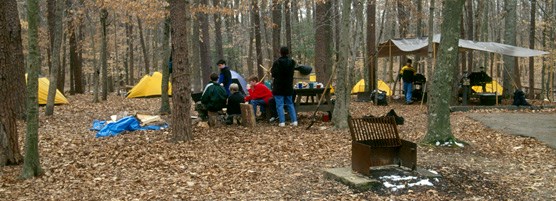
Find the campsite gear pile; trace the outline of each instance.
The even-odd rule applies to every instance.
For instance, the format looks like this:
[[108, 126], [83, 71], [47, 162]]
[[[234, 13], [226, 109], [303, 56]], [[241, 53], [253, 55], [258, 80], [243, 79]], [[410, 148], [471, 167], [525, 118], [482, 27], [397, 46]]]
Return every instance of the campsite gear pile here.
[[379, 105], [384, 106], [388, 105], [387, 98], [387, 93], [386, 91], [378, 90], [373, 90], [373, 92], [371, 94], [371, 101], [373, 101], [373, 103], [376, 99], [376, 105]]
[[414, 87], [412, 93], [412, 99], [414, 99], [414, 101], [421, 101], [422, 98], [423, 100], [423, 95], [426, 99], [426, 87], [425, 89], [426, 80], [425, 76], [422, 74], [416, 74], [414, 77], [414, 81], [413, 83]]
[[93, 120], [91, 131], [99, 131], [95, 134], [96, 138], [105, 137], [115, 136], [120, 134], [125, 131], [148, 130], [160, 130], [168, 127], [168, 124], [157, 115], [156, 116], [148, 115], [137, 114], [132, 116], [126, 116], [128, 112], [124, 112], [117, 115], [111, 115], [111, 120], [107, 121], [99, 120]]

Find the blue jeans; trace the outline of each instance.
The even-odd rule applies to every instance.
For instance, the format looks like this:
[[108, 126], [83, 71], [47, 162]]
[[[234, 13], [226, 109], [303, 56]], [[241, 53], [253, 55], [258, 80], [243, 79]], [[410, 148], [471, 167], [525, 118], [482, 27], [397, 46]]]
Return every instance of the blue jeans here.
[[408, 82], [403, 82], [403, 90], [405, 91], [405, 95], [406, 103], [407, 103], [411, 102], [412, 96], [412, 83]]
[[296, 114], [294, 106], [292, 99], [292, 96], [279, 96], [275, 95], [274, 97], [276, 104], [277, 114], [278, 112], [279, 123], [285, 123], [285, 119], [284, 104], [287, 108], [290, 116], [291, 122], [295, 122], [297, 121]]
[[265, 112], [265, 110], [266, 102], [262, 99], [253, 99], [255, 100], [250, 100], [250, 103], [253, 107], [255, 116], [257, 113], [257, 107], [260, 106], [260, 108], [261, 114]]

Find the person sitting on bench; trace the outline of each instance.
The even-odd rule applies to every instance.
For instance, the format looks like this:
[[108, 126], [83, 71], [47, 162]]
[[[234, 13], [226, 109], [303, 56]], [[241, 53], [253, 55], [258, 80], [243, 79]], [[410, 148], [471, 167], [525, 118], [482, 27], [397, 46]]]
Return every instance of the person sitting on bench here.
[[261, 115], [259, 116], [263, 119], [266, 115], [265, 107], [268, 106], [269, 102], [270, 99], [273, 98], [272, 92], [268, 89], [264, 83], [260, 82], [257, 76], [250, 76], [248, 79], [250, 87], [248, 91], [249, 95], [245, 97], [245, 101], [250, 103], [253, 107], [255, 115], [257, 114], [257, 107], [260, 106]]

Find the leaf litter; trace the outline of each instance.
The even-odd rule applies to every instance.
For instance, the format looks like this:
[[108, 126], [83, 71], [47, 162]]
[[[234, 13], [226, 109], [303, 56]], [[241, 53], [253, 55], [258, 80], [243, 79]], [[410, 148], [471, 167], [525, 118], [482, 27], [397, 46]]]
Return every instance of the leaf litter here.
[[[193, 125], [193, 140], [179, 143], [168, 142], [172, 133], [171, 116], [162, 116], [170, 125], [169, 129], [158, 131], [140, 131], [128, 132], [115, 137], [95, 138], [95, 132], [89, 130], [94, 119], [106, 119], [121, 112], [157, 115], [160, 104], [160, 98], [132, 99], [109, 95], [109, 101], [93, 104], [91, 95], [68, 96], [70, 105], [55, 106], [55, 115], [51, 117], [44, 116], [44, 108], [40, 107], [39, 147], [42, 167], [46, 175], [29, 180], [18, 180], [22, 165], [3, 167], [0, 173], [0, 200], [221, 200], [225, 199], [258, 200], [304, 200], [308, 199], [331, 200], [391, 199], [402, 200], [459, 200], [463, 199], [486, 200], [556, 200], [556, 152], [534, 138], [509, 135], [489, 128], [467, 117], [465, 112], [454, 112], [451, 116], [451, 123], [455, 137], [467, 143], [464, 147], [453, 148], [418, 144], [418, 166], [441, 173], [442, 178], [425, 181], [421, 179], [406, 180], [403, 190], [380, 192], [375, 191], [357, 192], [337, 182], [325, 179], [323, 169], [350, 166], [351, 146], [349, 131], [345, 129], [334, 129], [331, 122], [318, 122], [306, 131], [312, 113], [299, 113], [300, 126], [280, 128], [273, 124], [262, 122], [253, 129], [236, 126], [209, 128]], [[370, 103], [352, 102], [350, 110], [352, 116], [374, 115], [379, 116], [393, 109], [407, 121], [398, 127], [401, 137], [418, 143], [425, 135], [427, 118], [425, 106], [392, 103], [388, 106], [374, 106]], [[494, 109], [470, 111], [480, 113], [502, 113], [515, 111]], [[23, 150], [24, 123], [19, 121], [20, 144]], [[525, 110], [517, 112], [542, 113], [555, 113], [554, 108], [534, 111]]]

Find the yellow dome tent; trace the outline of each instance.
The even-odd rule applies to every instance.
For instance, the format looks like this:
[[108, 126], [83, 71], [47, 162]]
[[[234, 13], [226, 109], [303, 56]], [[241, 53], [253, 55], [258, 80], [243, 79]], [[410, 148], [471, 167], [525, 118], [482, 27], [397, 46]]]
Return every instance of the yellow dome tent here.
[[[39, 105], [46, 105], [47, 101], [49, 86], [49, 80], [45, 77], [38, 79], [38, 101]], [[56, 104], [69, 104], [69, 103], [65, 96], [58, 90], [56, 90], [55, 103]], [[27, 73], [25, 76], [26, 80], [27, 78]]]
[[[128, 98], [137, 98], [146, 97], [159, 96], [161, 95], [162, 75], [160, 72], [154, 72], [152, 76], [148, 75], [143, 76], [143, 78], [128, 92], [127, 97]], [[169, 83], [169, 87], [168, 94], [172, 96], [171, 83]]]
[[[357, 83], [356, 83], [354, 87], [352, 89], [351, 94], [355, 94], [357, 93], [364, 92], [365, 90], [365, 84], [364, 79], [362, 79]], [[389, 96], [392, 95], [392, 92], [390, 88], [386, 83], [381, 80], [378, 80], [378, 89], [386, 92], [388, 97]]]
[[[486, 84], [485, 89], [486, 89], [486, 93], [492, 93], [497, 92], [498, 95], [502, 95], [503, 88], [501, 84], [500, 84], [495, 80], [494, 80], [491, 82]], [[472, 88], [475, 92], [480, 93], [482, 93], [482, 87], [480, 86], [472, 86]]]

